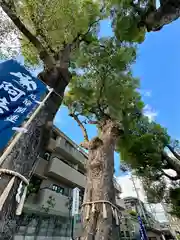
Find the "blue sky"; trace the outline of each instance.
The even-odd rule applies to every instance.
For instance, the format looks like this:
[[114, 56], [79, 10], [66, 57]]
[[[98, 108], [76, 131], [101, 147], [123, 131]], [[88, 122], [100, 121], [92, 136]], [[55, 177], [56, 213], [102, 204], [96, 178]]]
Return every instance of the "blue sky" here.
[[[147, 33], [145, 41], [139, 46], [137, 60], [133, 67], [133, 74], [141, 79], [141, 87], [143, 98], [147, 106], [147, 114], [152, 117], [155, 117], [156, 121], [158, 122], [168, 129], [169, 134], [174, 138], [180, 139], [180, 113], [179, 109], [180, 97], [180, 46], [180, 19], [163, 28], [161, 31], [152, 33]], [[81, 131], [74, 120], [68, 117], [68, 112], [65, 107], [61, 107], [55, 119], [55, 124], [71, 138], [79, 144], [83, 139]], [[112, 30], [108, 21], [103, 21], [101, 25], [100, 36], [107, 36], [112, 35]], [[87, 129], [90, 137], [96, 136], [96, 129], [92, 126], [88, 126]], [[119, 158], [115, 153], [115, 161], [116, 175], [120, 175], [119, 168]]]

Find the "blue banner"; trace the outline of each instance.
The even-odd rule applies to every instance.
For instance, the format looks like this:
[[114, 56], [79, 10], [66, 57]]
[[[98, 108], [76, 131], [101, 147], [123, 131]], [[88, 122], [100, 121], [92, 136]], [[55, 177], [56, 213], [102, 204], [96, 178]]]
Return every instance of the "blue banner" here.
[[140, 236], [141, 240], [148, 240], [148, 239], [145, 228], [143, 224], [140, 216], [138, 216], [138, 220], [140, 225], [140, 228], [139, 233], [140, 231]]
[[4, 149], [11, 138], [15, 132], [12, 128], [15, 127], [20, 127], [28, 115], [37, 104], [37, 103], [46, 92], [47, 90], [46, 86], [39, 80], [31, 75], [29, 71], [28, 71], [22, 66], [14, 60], [9, 60], [0, 64], [0, 152]]

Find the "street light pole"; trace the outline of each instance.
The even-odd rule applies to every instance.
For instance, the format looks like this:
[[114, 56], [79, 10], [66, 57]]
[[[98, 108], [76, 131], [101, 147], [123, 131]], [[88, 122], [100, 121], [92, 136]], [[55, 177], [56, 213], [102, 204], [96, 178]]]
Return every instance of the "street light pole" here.
[[137, 188], [136, 187], [136, 186], [133, 175], [131, 172], [131, 178], [133, 185], [134, 188], [136, 193], [139, 205], [141, 209], [141, 211], [146, 222], [148, 223], [147, 217], [144, 211], [144, 208], [140, 199], [139, 193]]

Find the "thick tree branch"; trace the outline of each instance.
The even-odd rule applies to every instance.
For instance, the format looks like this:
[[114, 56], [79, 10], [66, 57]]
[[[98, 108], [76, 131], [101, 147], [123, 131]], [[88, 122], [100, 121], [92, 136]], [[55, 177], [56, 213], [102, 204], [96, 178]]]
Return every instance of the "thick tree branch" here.
[[52, 67], [53, 65], [53, 60], [48, 53], [41, 43], [26, 27], [22, 22], [20, 19], [13, 10], [11, 5], [5, 2], [7, 1], [3, 0], [0, 0], [0, 5], [2, 8], [4, 12], [5, 12], [15, 25], [25, 36], [34, 46], [38, 50], [39, 54], [39, 55], [41, 59], [48, 67]]
[[176, 152], [172, 146], [168, 145], [167, 146], [167, 147], [178, 160], [180, 160], [180, 155]]
[[163, 163], [165, 160], [167, 163], [168, 168], [173, 169], [175, 172], [176, 170], [177, 175], [179, 175], [180, 177], [180, 165], [179, 160], [175, 159], [172, 159], [171, 156], [170, 158], [166, 152], [162, 152], [162, 159]]
[[46, 47], [48, 48], [49, 52], [51, 52], [51, 54], [55, 55], [56, 53], [51, 47], [48, 43], [48, 39], [46, 35], [44, 34], [43, 30], [39, 24], [43, 19], [41, 18], [43, 17], [42, 15], [40, 19], [36, 20], [36, 18], [34, 14], [33, 13], [32, 11], [31, 18], [31, 19], [34, 24], [34, 26], [36, 30], [36, 34], [40, 36], [42, 39]]
[[89, 119], [88, 124], [94, 124], [96, 125], [100, 122], [97, 121], [90, 120]]
[[105, 78], [108, 76], [106, 75], [105, 74], [102, 78], [101, 84], [99, 92], [99, 96], [97, 100], [97, 105], [100, 112], [101, 117], [105, 117], [106, 119], [110, 119], [110, 116], [104, 112], [104, 111], [101, 106], [101, 101], [103, 94], [103, 92], [105, 88]]
[[[84, 41], [89, 44], [91, 42], [86, 42], [88, 41], [84, 38], [88, 35], [88, 32], [89, 34], [93, 26], [101, 21], [103, 19], [100, 17], [94, 21], [93, 22], [89, 24], [88, 30], [83, 34], [80, 34], [79, 37], [82, 41]], [[100, 8], [100, 13], [104, 13], [103, 12], [105, 8], [105, 6], [102, 6], [101, 10]]]
[[100, 18], [96, 20], [89, 25], [88, 29], [85, 33], [80, 35], [80, 37], [83, 41], [84, 39], [84, 37], [87, 36], [87, 35], [91, 30], [93, 26], [99, 22], [100, 22], [101, 18]]
[[79, 145], [86, 149], [90, 148], [89, 147], [89, 140], [87, 131], [82, 122], [79, 120], [78, 115], [74, 114], [75, 113], [70, 113], [69, 116], [70, 116], [76, 121], [78, 125], [81, 129], [83, 134], [84, 140], [84, 142], [83, 142]]
[[173, 176], [168, 175], [164, 170], [162, 170], [162, 174], [168, 178], [173, 181], [179, 180], [180, 178], [180, 176], [179, 175]]
[[161, 4], [159, 8], [158, 9], [151, 12], [147, 13], [145, 20], [145, 24], [147, 28], [148, 31], [156, 31], [160, 30], [163, 26], [168, 24], [176, 20], [180, 17], [180, 2], [177, 0], [163, 0], [165, 1], [160, 1]]

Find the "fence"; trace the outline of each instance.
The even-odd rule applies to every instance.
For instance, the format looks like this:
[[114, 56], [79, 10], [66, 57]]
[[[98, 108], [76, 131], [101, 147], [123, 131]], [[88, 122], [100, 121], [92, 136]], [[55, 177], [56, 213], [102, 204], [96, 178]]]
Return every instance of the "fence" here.
[[65, 217], [59, 216], [50, 216], [44, 215], [40, 216], [35, 214], [23, 214], [17, 223], [18, 224], [17, 231], [14, 235], [14, 240], [46, 240], [44, 239], [53, 240], [57, 239], [62, 240], [69, 240], [71, 237], [71, 231], [72, 227], [71, 226], [72, 222], [72, 218]]

